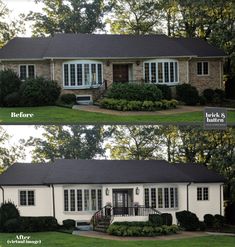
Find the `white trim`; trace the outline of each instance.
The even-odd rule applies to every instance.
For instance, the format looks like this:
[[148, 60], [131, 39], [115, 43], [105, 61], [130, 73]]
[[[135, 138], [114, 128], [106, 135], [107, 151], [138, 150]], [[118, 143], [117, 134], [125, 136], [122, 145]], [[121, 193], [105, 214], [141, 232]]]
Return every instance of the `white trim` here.
[[[203, 61], [196, 61], [196, 75], [200, 77], [205, 76], [210, 76], [210, 67], [209, 69], [210, 65], [209, 61], [205, 61], [201, 60]], [[198, 74], [198, 63], [201, 63], [202, 65], [202, 74]], [[204, 74], [204, 63], [207, 63], [208, 65], [208, 74]]]

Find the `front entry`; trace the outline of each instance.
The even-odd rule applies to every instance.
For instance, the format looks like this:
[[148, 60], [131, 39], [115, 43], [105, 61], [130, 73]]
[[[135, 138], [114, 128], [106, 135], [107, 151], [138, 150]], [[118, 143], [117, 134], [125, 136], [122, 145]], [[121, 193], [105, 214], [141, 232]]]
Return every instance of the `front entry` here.
[[127, 64], [113, 64], [113, 82], [128, 82], [129, 80], [129, 65]]
[[113, 211], [114, 215], [127, 215], [128, 213], [128, 207], [131, 207], [133, 203], [133, 190], [129, 189], [125, 189], [121, 190], [122, 189], [116, 189], [118, 190], [113, 190]]

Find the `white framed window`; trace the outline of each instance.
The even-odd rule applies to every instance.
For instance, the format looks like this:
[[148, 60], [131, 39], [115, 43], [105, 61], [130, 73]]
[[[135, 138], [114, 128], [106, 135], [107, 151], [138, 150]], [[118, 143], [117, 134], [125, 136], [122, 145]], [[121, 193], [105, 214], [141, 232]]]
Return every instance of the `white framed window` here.
[[22, 206], [35, 206], [35, 194], [34, 190], [20, 190], [19, 193], [19, 205]]
[[26, 80], [28, 78], [35, 78], [36, 76], [36, 72], [35, 65], [31, 64], [21, 64], [23, 65], [19, 65], [19, 75], [21, 80]]
[[71, 89], [87, 88], [92, 87], [97, 87], [103, 83], [103, 66], [101, 62], [86, 60], [78, 60], [76, 61], [72, 61], [63, 63], [63, 82], [64, 88]]
[[209, 188], [207, 187], [197, 187], [197, 200], [200, 201], [208, 201], [209, 199]]
[[144, 193], [145, 199], [145, 206], [148, 207], [152, 206], [150, 207], [161, 209], [165, 208], [166, 209], [173, 209], [178, 208], [178, 188], [176, 187], [148, 187], [150, 188], [145, 188], [145, 195]]
[[197, 62], [197, 75], [201, 75], [206, 76], [204, 75], [209, 75], [209, 63], [206, 61], [202, 62]]
[[178, 61], [173, 59], [154, 59], [156, 60], [152, 60], [144, 62], [144, 78], [146, 83], [162, 84], [171, 85], [177, 84], [179, 81], [178, 74], [179, 76], [179, 70]]
[[91, 211], [96, 211], [101, 209], [102, 207], [102, 191], [103, 190], [94, 188], [90, 189], [79, 189], [74, 188], [70, 189], [64, 189], [64, 211], [66, 212], [70, 212]]

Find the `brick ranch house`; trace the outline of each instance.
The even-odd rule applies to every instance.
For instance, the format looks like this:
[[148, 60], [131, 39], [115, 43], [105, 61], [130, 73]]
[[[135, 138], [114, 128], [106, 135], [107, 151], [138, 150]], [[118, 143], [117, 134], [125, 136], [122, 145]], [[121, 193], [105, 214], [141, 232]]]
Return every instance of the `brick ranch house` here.
[[170, 38], [165, 35], [116, 35], [94, 34], [57, 34], [52, 37], [28, 38], [15, 38], [0, 50], [0, 69], [11, 69], [18, 73], [22, 80], [31, 77], [40, 76], [58, 81], [62, 89], [62, 93], [73, 93], [80, 95], [96, 98], [100, 96], [100, 91], [106, 89], [114, 82], [142, 82], [174, 86], [181, 83], [189, 83], [197, 88], [201, 92], [207, 88], [223, 88], [223, 61], [225, 54], [220, 50], [199, 39], [185, 38]]
[[[16, 204], [22, 216], [54, 216], [60, 224], [64, 219], [73, 219], [78, 222], [90, 221], [94, 215], [101, 219], [108, 214], [112, 221], [147, 221], [149, 214], [171, 213], [175, 224], [176, 222], [175, 214], [177, 211], [188, 210], [195, 213], [202, 221], [205, 214], [218, 214], [223, 215], [223, 185], [225, 179], [212, 170], [208, 170], [205, 166], [197, 164], [171, 164], [163, 160], [56, 160], [55, 162], [44, 164], [15, 164], [2, 174], [0, 176], [0, 203], [6, 201], [10, 201]], [[107, 208], [111, 209], [107, 212]]]

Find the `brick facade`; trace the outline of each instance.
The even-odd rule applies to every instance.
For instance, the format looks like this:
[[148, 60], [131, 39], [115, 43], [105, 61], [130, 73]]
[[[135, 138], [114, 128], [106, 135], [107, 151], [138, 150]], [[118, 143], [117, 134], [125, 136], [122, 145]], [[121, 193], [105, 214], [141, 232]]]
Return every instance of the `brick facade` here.
[[[197, 88], [200, 93], [207, 88], [211, 88], [213, 89], [222, 87], [223, 69], [223, 63], [222, 59], [209, 59], [205, 60], [184, 58], [178, 59], [179, 71], [179, 83], [189, 83]], [[12, 62], [4, 62], [1, 67], [5, 69], [11, 69], [17, 73], [19, 73], [19, 64], [34, 64], [36, 67], [36, 75], [51, 79], [53, 78], [53, 67], [54, 69], [54, 80], [58, 81], [59, 85], [63, 88], [63, 71], [62, 64], [67, 60], [59, 60], [51, 61], [48, 60], [44, 61], [34, 61]], [[144, 60], [124, 59], [126, 60], [114, 60], [110, 61], [106, 60], [103, 60], [103, 79], [107, 81], [107, 85], [108, 87], [112, 84], [113, 80], [113, 64], [117, 64], [121, 63], [125, 64], [129, 64], [132, 71], [130, 80], [139, 81], [143, 80], [144, 74], [144, 66], [143, 64]], [[74, 93], [80, 95], [92, 95], [93, 99], [97, 99], [103, 89], [103, 87], [100, 89], [64, 89], [62, 93]], [[209, 61], [209, 76], [197, 76], [197, 61]]]
[[[214, 89], [218, 88], [219, 89], [223, 89], [223, 83], [222, 85], [223, 79], [223, 60], [221, 59], [191, 59], [189, 63], [189, 81], [191, 85], [196, 87], [201, 94], [203, 90], [209, 88]], [[197, 62], [202, 62], [204, 61], [208, 62], [209, 70], [209, 75], [197, 75]]]

